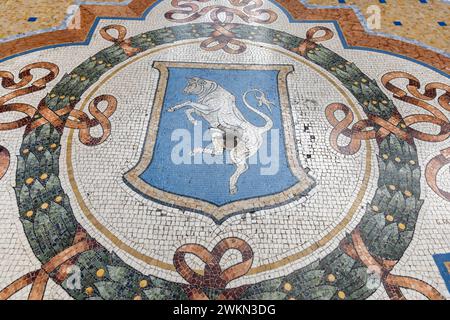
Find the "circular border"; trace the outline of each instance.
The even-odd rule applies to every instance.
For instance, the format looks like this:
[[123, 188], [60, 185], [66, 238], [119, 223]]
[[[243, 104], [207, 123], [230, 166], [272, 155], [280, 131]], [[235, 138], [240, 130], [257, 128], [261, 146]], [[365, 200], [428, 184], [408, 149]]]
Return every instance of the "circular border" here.
[[[366, 147], [366, 153], [363, 160], [365, 169], [363, 178], [361, 184], [351, 206], [345, 216], [326, 234], [309, 246], [297, 252], [284, 257], [278, 260], [252, 268], [248, 271], [247, 275], [253, 275], [270, 271], [287, 265], [307, 256], [316, 250], [324, 246], [341, 232], [347, 225], [354, 216], [362, 201], [367, 188], [372, 168], [372, 150], [369, 140], [365, 141]], [[66, 158], [66, 163], [69, 173], [68, 178], [78, 204], [81, 210], [90, 223], [110, 241], [128, 254], [152, 266], [171, 271], [176, 271], [175, 267], [171, 264], [143, 254], [126, 244], [109, 230], [96, 218], [88, 207], [80, 192], [76, 182], [72, 162], [72, 156], [73, 152], [72, 147], [74, 129], [70, 129], [67, 139]], [[269, 50], [276, 51], [297, 62], [311, 68], [319, 75], [331, 83], [344, 98], [356, 115], [357, 121], [361, 119], [361, 115], [353, 102], [345, 91], [331, 78], [322, 71], [313, 65], [285, 52], [268, 47], [264, 47], [260, 45], [255, 45]], [[80, 109], [82, 112], [91, 99], [96, 95], [98, 90], [120, 72], [133, 63], [139, 61], [156, 53], [165, 50], [173, 48], [173, 46], [162, 48], [156, 51], [152, 51], [145, 54], [137, 56], [133, 59], [112, 72], [95, 86], [83, 100]], [[194, 44], [199, 42], [180, 43], [179, 46]]]
[[[76, 231], [80, 227], [73, 214], [68, 197], [64, 192], [58, 178], [61, 132], [48, 123], [36, 129], [25, 133], [18, 161], [16, 176], [16, 193], [21, 221], [28, 240], [37, 258], [44, 264], [57, 254], [72, 245]], [[420, 198], [420, 169], [415, 145], [399, 139], [390, 133], [377, 141], [380, 150], [378, 187], [376, 193], [357, 228], [371, 256], [396, 263], [401, 257], [412, 239], [419, 210], [423, 202]], [[369, 279], [368, 267], [347, 253], [339, 246], [325, 257], [284, 277], [262, 281], [244, 288], [240, 299], [361, 299], [369, 297], [377, 288], [366, 284]], [[73, 288], [65, 280], [56, 280], [75, 299], [186, 299], [185, 285], [142, 274], [129, 266], [114, 253], [100, 246], [79, 254], [73, 263], [81, 269], [81, 288]], [[334, 75], [356, 98], [368, 116], [376, 116], [386, 120], [398, 112], [392, 101], [381, 91], [376, 82], [368, 77], [352, 63], [318, 43], [311, 49], [306, 50], [302, 56]], [[82, 94], [104, 74], [130, 57], [119, 41], [85, 61], [62, 79], [42, 101], [53, 111], [63, 108], [70, 96], [79, 103]], [[140, 34], [127, 40], [130, 46], [143, 52], [157, 46], [183, 40], [207, 37], [216, 29], [210, 22], [169, 27]], [[233, 30], [237, 39], [248, 40], [275, 45], [294, 52], [303, 44], [312, 42], [284, 32], [262, 27], [237, 24]], [[45, 182], [39, 180], [44, 167], [48, 177]], [[208, 291], [212, 299], [220, 293], [213, 289]], [[400, 130], [408, 130], [401, 120], [398, 125]], [[344, 241], [352, 243], [350, 234]], [[55, 280], [56, 272], [50, 275]], [[193, 26], [196, 32], [194, 37]]]

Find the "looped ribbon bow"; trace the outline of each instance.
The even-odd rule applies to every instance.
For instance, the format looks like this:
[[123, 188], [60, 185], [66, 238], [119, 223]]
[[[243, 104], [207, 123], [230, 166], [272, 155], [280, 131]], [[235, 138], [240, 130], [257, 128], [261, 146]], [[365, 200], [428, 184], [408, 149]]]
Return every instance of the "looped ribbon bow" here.
[[[374, 115], [369, 115], [368, 119], [359, 121], [354, 124], [350, 130], [349, 127], [353, 121], [353, 113], [346, 105], [339, 103], [330, 104], [325, 111], [327, 119], [334, 127], [330, 138], [332, 146], [337, 150], [345, 154], [353, 154], [359, 151], [360, 140], [364, 140], [376, 138], [380, 140], [390, 134], [394, 134], [400, 139], [410, 142], [414, 139], [430, 142], [441, 142], [447, 140], [450, 136], [450, 122], [446, 115], [436, 107], [427, 102], [436, 98], [438, 89], [446, 91], [438, 98], [439, 105], [446, 110], [450, 111], [450, 86], [436, 82], [427, 84], [423, 94], [418, 91], [420, 84], [419, 80], [413, 76], [405, 72], [392, 72], [385, 74], [382, 78], [382, 83], [386, 89], [390, 91], [394, 94], [394, 98], [401, 100], [411, 105], [416, 106], [432, 114], [414, 114], [408, 115], [403, 118], [398, 112], [394, 113], [387, 121], [382, 118]], [[428, 133], [420, 131], [412, 127], [413, 124], [426, 123], [433, 124], [440, 127], [440, 131], [435, 134]], [[395, 85], [391, 82], [398, 79], [409, 79], [408, 92], [406, 92]], [[347, 146], [338, 146], [337, 141], [340, 133], [351, 139]], [[338, 121], [335, 115], [336, 111], [340, 111], [344, 112], [344, 119]], [[375, 103], [383, 103], [381, 102], [375, 101]]]
[[269, 9], [260, 9], [264, 4], [262, 0], [229, 0], [230, 4], [236, 7], [242, 7], [242, 10], [221, 5], [210, 5], [200, 9], [200, 6], [196, 3], [206, 3], [211, 0], [172, 0], [171, 5], [176, 8], [165, 13], [165, 18], [170, 21], [183, 23], [193, 21], [210, 13], [210, 18], [215, 23], [225, 22], [218, 18], [219, 14], [225, 14], [227, 23], [230, 23], [236, 15], [245, 22], [251, 22], [263, 24], [269, 24], [277, 20], [278, 16], [275, 12]]
[[[0, 71], [1, 84], [3, 88], [14, 91], [0, 97], [0, 113], [3, 113], [13, 111], [24, 113], [26, 116], [15, 121], [0, 123], [0, 131], [5, 131], [19, 128], [29, 124], [36, 112], [36, 109], [31, 105], [23, 103], [7, 103], [13, 99], [45, 89], [47, 84], [56, 78], [59, 73], [59, 68], [54, 64], [46, 62], [40, 62], [26, 65], [19, 73], [19, 81], [15, 83], [15, 78], [13, 74], [7, 71]], [[33, 76], [30, 72], [35, 69], [43, 69], [49, 71], [46, 75], [36, 80], [32, 84]]]
[[[117, 101], [115, 97], [108, 95], [100, 95], [90, 102], [88, 109], [93, 118], [91, 119], [82, 111], [74, 109], [70, 112], [69, 117], [66, 121], [65, 126], [72, 129], [79, 129], [79, 140], [86, 145], [98, 145], [104, 142], [109, 136], [111, 132], [111, 123], [109, 119], [117, 109]], [[90, 133], [90, 129], [98, 125], [101, 126], [103, 132], [100, 137], [93, 137]], [[98, 105], [102, 102], [107, 102], [107, 105], [104, 111], [99, 111]], [[73, 120], [69, 118], [73, 116]]]
[[[419, 107], [431, 113], [431, 115], [423, 114], [418, 114], [410, 115], [404, 118], [405, 123], [411, 136], [422, 141], [433, 142], [439, 142], [447, 140], [450, 136], [450, 122], [443, 112], [426, 101], [434, 100], [437, 96], [437, 90], [441, 90], [445, 92], [437, 98], [438, 104], [445, 110], [450, 111], [450, 86], [445, 84], [436, 82], [428, 83], [424, 88], [423, 94], [419, 90], [421, 85], [419, 80], [412, 75], [405, 72], [392, 72], [385, 74], [382, 78], [382, 83], [388, 90], [394, 93], [394, 97], [405, 102]], [[450, 201], [450, 192], [445, 191], [438, 186], [437, 177], [443, 167], [450, 164], [450, 148], [445, 148], [428, 163], [425, 170], [426, 180], [431, 189], [437, 194], [445, 200]], [[410, 127], [412, 125], [418, 123], [428, 123], [436, 125], [440, 127], [440, 131], [435, 134], [431, 134], [425, 133]], [[395, 79], [408, 79], [407, 89], [411, 96], [405, 91], [392, 84]]]
[[191, 22], [209, 13], [213, 28], [215, 29], [211, 34], [209, 38], [201, 43], [201, 48], [207, 51], [212, 51], [223, 50], [230, 54], [238, 54], [244, 52], [247, 47], [242, 41], [236, 39], [236, 35], [231, 30], [238, 25], [231, 22], [238, 16], [244, 22], [249, 23], [270, 24], [277, 20], [278, 16], [274, 11], [267, 9], [260, 9], [263, 5], [263, 1], [259, 0], [229, 0], [230, 4], [236, 7], [242, 7], [242, 9], [232, 8], [221, 5], [210, 5], [201, 9], [197, 3], [206, 3], [210, 0], [189, 1], [181, 0], [172, 0], [171, 5], [177, 9], [167, 11], [164, 18], [174, 22]]
[[[209, 300], [208, 296], [203, 292], [203, 288], [211, 288], [224, 290], [219, 296], [218, 300], [225, 299], [235, 299], [245, 290], [246, 286], [242, 286], [234, 289], [225, 289], [228, 283], [246, 274], [249, 270], [253, 262], [253, 252], [250, 246], [244, 240], [237, 238], [226, 238], [221, 241], [210, 251], [203, 246], [196, 244], [187, 244], [178, 248], [174, 256], [174, 265], [177, 271], [190, 285], [184, 287], [190, 299], [197, 300]], [[238, 250], [242, 256], [242, 261], [229, 267], [225, 271], [220, 267], [220, 261], [226, 252], [231, 249]], [[196, 256], [205, 263], [204, 274], [196, 273], [187, 263], [185, 258], [187, 254], [192, 254]]]
[[[121, 47], [127, 56], [131, 57], [135, 55], [140, 52], [140, 49], [132, 47], [130, 38], [126, 40], [127, 30], [124, 26], [120, 25], [113, 24], [102, 28], [100, 31], [100, 35], [106, 40], [115, 43]], [[117, 37], [112, 36], [108, 31], [113, 30], [117, 31]]]
[[[19, 77], [20, 81], [16, 82], [13, 74], [6, 71], [0, 71], [1, 84], [6, 89], [15, 90], [0, 97], [0, 114], [13, 111], [25, 114], [26, 116], [16, 120], [8, 122], [0, 122], [0, 131], [4, 131], [13, 130], [21, 127], [26, 126], [25, 132], [27, 133], [47, 123], [51, 123], [60, 133], [65, 127], [73, 129], [79, 129], [79, 137], [81, 142], [86, 145], [97, 145], [105, 141], [109, 136], [111, 132], [111, 125], [109, 118], [115, 111], [117, 107], [117, 101], [115, 97], [108, 95], [103, 95], [96, 98], [89, 104], [89, 110], [93, 117], [91, 120], [84, 112], [74, 109], [77, 100], [72, 100], [66, 105], [60, 109], [56, 110], [50, 109], [45, 103], [45, 99], [42, 99], [37, 108], [29, 104], [23, 103], [9, 102], [13, 99], [39, 91], [46, 88], [46, 84], [55, 79], [59, 73], [59, 68], [54, 64], [46, 62], [38, 62], [26, 66], [19, 73]], [[10, 160], [10, 154], [4, 147], [0, 146], [0, 178], [2, 178], [9, 166]], [[30, 72], [35, 69], [43, 69], [48, 70], [47, 74], [33, 82], [33, 76]], [[100, 124], [102, 129], [102, 133], [100, 137], [93, 137], [90, 133], [90, 129]], [[98, 105], [103, 101], [108, 102], [104, 112], [99, 110]]]
[[[24, 126], [30, 123], [37, 110], [29, 104], [21, 103], [7, 103], [11, 100], [44, 89], [46, 84], [56, 78], [59, 73], [59, 70], [57, 66], [53, 64], [45, 62], [36, 63], [30, 64], [20, 70], [19, 75], [20, 80], [16, 82], [13, 74], [7, 71], [0, 71], [1, 84], [3, 88], [14, 91], [0, 97], [0, 114], [14, 111], [23, 113], [27, 116], [17, 120], [8, 122], [0, 122], [0, 131], [4, 131], [13, 130]], [[5, 175], [10, 163], [10, 154], [8, 150], [2, 146], [0, 146], [0, 179]], [[48, 73], [42, 77], [36, 80], [32, 84], [33, 76], [30, 72], [34, 69], [44, 69], [48, 71]], [[31, 85], [25, 88], [24, 87], [30, 84], [31, 82]]]
[[[382, 83], [387, 90], [391, 91], [396, 99], [421, 108], [430, 114], [417, 113], [402, 117], [397, 111], [387, 120], [372, 114], [367, 119], [359, 121], [352, 125], [354, 118], [353, 114], [349, 107], [340, 103], [335, 103], [328, 105], [325, 111], [326, 118], [333, 127], [330, 136], [330, 145], [337, 151], [346, 155], [352, 155], [360, 150], [362, 140], [376, 139], [380, 141], [390, 134], [394, 134], [400, 139], [412, 143], [414, 139], [429, 142], [441, 142], [447, 140], [450, 136], [450, 122], [446, 115], [436, 107], [427, 102], [433, 100], [437, 97], [438, 104], [445, 110], [450, 111], [450, 86], [436, 82], [427, 84], [424, 89], [424, 93], [419, 92], [421, 85], [417, 78], [405, 72], [389, 72], [382, 77]], [[427, 182], [431, 189], [444, 199], [450, 202], [450, 193], [441, 189], [438, 185], [437, 176], [442, 168], [450, 163], [450, 147], [443, 150], [427, 164], [425, 172]], [[420, 123], [428, 123], [439, 127], [439, 132], [433, 134], [421, 131], [411, 126]], [[408, 92], [396, 86], [392, 82], [399, 79], [405, 79], [409, 81], [407, 87]], [[340, 134], [350, 139], [346, 145], [338, 145]], [[344, 113], [343, 119], [338, 120], [335, 113], [339, 111]], [[438, 97], [437, 90], [441, 90], [445, 92]], [[373, 103], [388, 103], [388, 101], [376, 102]]]
[[[292, 49], [292, 51], [296, 52], [303, 56], [305, 56], [308, 50], [316, 49], [317, 43], [325, 41], [332, 39], [334, 35], [333, 31], [328, 28], [320, 26], [315, 27], [311, 28], [307, 31], [306, 35], [306, 39], [297, 47]], [[320, 32], [323, 32], [323, 35], [320, 36], [316, 35]]]

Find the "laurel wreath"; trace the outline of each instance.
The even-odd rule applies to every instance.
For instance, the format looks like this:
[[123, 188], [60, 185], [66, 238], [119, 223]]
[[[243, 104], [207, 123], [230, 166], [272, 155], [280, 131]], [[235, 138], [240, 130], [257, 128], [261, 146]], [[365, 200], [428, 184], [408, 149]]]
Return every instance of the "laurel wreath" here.
[[[73, 245], [79, 225], [74, 216], [69, 199], [62, 187], [59, 177], [59, 163], [62, 132], [48, 123], [25, 133], [18, 161], [15, 187], [21, 222], [33, 252], [43, 265], [49, 262], [54, 256]], [[358, 235], [366, 245], [368, 253], [380, 264], [394, 263], [401, 258], [412, 239], [419, 211], [423, 202], [420, 198], [420, 169], [415, 145], [400, 139], [392, 133], [377, 141], [379, 149], [378, 161], [379, 167], [378, 187], [373, 198], [357, 228]], [[240, 299], [365, 299], [377, 290], [377, 286], [370, 285], [371, 277], [370, 266], [359, 256], [348, 249], [349, 245], [355, 247], [355, 235], [349, 234], [338, 247], [325, 257], [285, 276], [249, 285], [243, 292]], [[128, 265], [114, 253], [101, 246], [97, 246], [83, 252], [71, 261], [81, 272], [81, 288], [73, 288], [67, 280], [58, 281], [58, 271], [52, 271], [50, 275], [75, 299], [188, 299], [182, 284], [143, 274]], [[371, 79], [353, 64], [334, 52], [319, 44], [311, 46], [312, 38], [303, 39], [287, 33], [260, 26], [252, 26], [236, 24], [232, 30], [237, 39], [268, 43], [296, 52], [335, 76], [356, 98], [368, 116], [378, 116], [386, 121], [398, 112], [393, 102], [382, 91], [375, 80]], [[140, 34], [125, 40], [125, 36], [115, 39], [115, 44], [99, 52], [85, 61], [64, 77], [45, 98], [45, 104], [55, 112], [67, 104], [66, 97], [74, 97], [78, 101], [84, 92], [106, 73], [135, 54], [134, 48], [140, 53], [158, 46], [195, 38], [207, 37], [217, 29], [210, 22], [169, 27]], [[207, 294], [212, 299], [219, 296], [222, 290], [209, 288]], [[386, 272], [381, 271], [380, 277], [386, 277]], [[30, 177], [35, 183], [28, 184]]]

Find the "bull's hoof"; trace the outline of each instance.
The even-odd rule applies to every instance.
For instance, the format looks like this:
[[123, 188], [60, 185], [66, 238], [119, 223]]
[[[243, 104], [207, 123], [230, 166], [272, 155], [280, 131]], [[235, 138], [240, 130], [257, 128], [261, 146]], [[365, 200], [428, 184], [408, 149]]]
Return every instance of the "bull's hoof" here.
[[230, 194], [236, 194], [237, 192], [237, 187], [236, 186], [232, 186], [231, 188], [230, 186]]

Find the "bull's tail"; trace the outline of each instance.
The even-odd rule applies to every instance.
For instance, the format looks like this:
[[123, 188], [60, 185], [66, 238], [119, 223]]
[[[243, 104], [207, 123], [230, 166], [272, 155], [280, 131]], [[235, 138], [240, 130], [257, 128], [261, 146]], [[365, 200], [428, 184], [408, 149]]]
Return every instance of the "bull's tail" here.
[[258, 106], [266, 106], [271, 113], [271, 105], [275, 105], [267, 99], [265, 93], [258, 89], [253, 89], [245, 92], [243, 96], [243, 101], [247, 108], [248, 108], [257, 114], [261, 117], [266, 121], [266, 123], [263, 127], [259, 127], [259, 128], [263, 134], [264, 133], [270, 130], [273, 126], [273, 122], [271, 118], [269, 116], [262, 112], [251, 106], [247, 99], [248, 94], [253, 92], [258, 103]]

